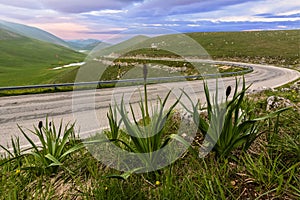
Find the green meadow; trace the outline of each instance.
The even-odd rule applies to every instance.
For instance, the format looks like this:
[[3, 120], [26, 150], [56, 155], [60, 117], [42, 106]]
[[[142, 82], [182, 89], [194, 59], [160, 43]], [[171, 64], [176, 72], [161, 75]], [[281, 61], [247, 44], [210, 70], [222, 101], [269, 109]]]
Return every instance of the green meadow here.
[[300, 63], [300, 30], [291, 30], [283, 31], [277, 30], [279, 31], [262, 31], [240, 32], [229, 32], [207, 33], [192, 33], [186, 34], [201, 44], [208, 52], [212, 57], [217, 59], [242, 60], [249, 62], [262, 63], [267, 63], [286, 66], [287, 65], [295, 65]]
[[[77, 73], [78, 67], [66, 68], [58, 70], [52, 70], [56, 67], [71, 63], [81, 62], [85, 59], [86, 55], [74, 51], [67, 48], [31, 39], [2, 30], [0, 33], [0, 86], [32, 85], [37, 84], [74, 82]], [[298, 67], [300, 62], [299, 55], [299, 45], [300, 37], [299, 30], [290, 30], [286, 31], [264, 31], [242, 32], [225, 32], [189, 33], [185, 35], [200, 44], [199, 48], [203, 48], [202, 50], [204, 58], [210, 57], [214, 59], [248, 62], [253, 63], [272, 64], [281, 66]], [[142, 36], [138, 36], [122, 43], [97, 51], [97, 49], [91, 53], [91, 57], [97, 57], [116, 52], [126, 57], [131, 56], [168, 57], [178, 57], [178, 55], [192, 56], [195, 51], [187, 46], [183, 49], [181, 42], [174, 42], [174, 40], [180, 41], [181, 35], [165, 35], [160, 37], [149, 38]], [[177, 54], [166, 50], [150, 48], [153, 43], [157, 44], [162, 42], [168, 43], [172, 42]], [[114, 74], [109, 77], [104, 77], [105, 80], [114, 79], [118, 74]], [[162, 64], [172, 65], [172, 63], [165, 62]]]
[[[264, 91], [257, 94], [245, 95], [247, 89], [244, 85], [241, 90], [237, 91], [227, 88], [226, 95], [234, 95], [232, 100], [227, 99], [221, 104], [211, 104], [216, 100], [207, 98], [205, 107], [201, 107], [198, 103], [193, 105], [193, 109], [189, 112], [192, 117], [188, 118], [182, 116], [173, 106], [166, 108], [165, 104], [168, 100], [168, 94], [158, 103], [158, 107], [151, 116], [147, 115], [147, 98], [141, 99], [139, 112], [143, 115], [141, 119], [134, 118], [134, 122], [130, 121], [130, 116], [138, 114], [132, 110], [128, 112], [123, 108], [122, 104], [117, 108], [112, 107], [106, 116], [110, 124], [108, 129], [84, 141], [79, 140], [74, 129], [74, 123], [63, 126], [44, 119], [33, 127], [32, 131], [19, 129], [29, 144], [27, 151], [20, 149], [18, 137], [12, 138], [9, 146], [14, 151], [10, 151], [5, 147], [1, 147], [3, 151], [7, 150], [6, 156], [0, 157], [0, 199], [180, 199], [258, 199], [300, 199], [300, 175], [299, 98], [298, 91], [292, 88], [292, 84], [287, 84], [284, 88], [290, 88], [290, 92], [274, 91]], [[271, 95], [282, 96], [291, 100], [292, 106], [266, 110], [267, 104], [266, 98]], [[155, 152], [174, 143], [176, 148], [167, 149], [166, 154], [162, 161], [170, 161], [169, 165], [154, 171], [148, 171], [154, 162], [160, 164], [160, 159]], [[220, 134], [213, 149], [205, 157], [199, 157], [206, 151], [207, 145], [204, 141], [204, 137], [208, 136], [215, 140], [215, 134]], [[109, 143], [125, 152], [140, 154], [136, 158], [115, 154], [115, 148], [108, 145]], [[30, 138], [33, 133], [39, 138], [40, 144], [33, 143]], [[153, 132], [158, 133], [150, 137], [143, 138], [138, 136]], [[180, 156], [176, 155], [176, 150], [186, 148]], [[132, 169], [119, 171], [113, 168], [119, 167]], [[221, 125], [219, 119], [225, 119], [224, 127]], [[171, 162], [173, 156], [178, 156], [176, 161]], [[116, 112], [121, 114], [121, 118], [117, 117]], [[207, 97], [210, 93], [206, 90]]]
[[[130, 52], [130, 48], [123, 49], [120, 53], [127, 53], [128, 56], [144, 55], [156, 57], [169, 57], [174, 55], [167, 51], [159, 50], [150, 48], [151, 44], [157, 44], [158, 48], [168, 49], [165, 44], [172, 43], [172, 47], [179, 55], [190, 56], [197, 56], [197, 49], [193, 49], [193, 46], [185, 46], [184, 40], [189, 43], [188, 39], [183, 39], [187, 36], [200, 44], [199, 48], [203, 48], [206, 52], [201, 55], [205, 56], [209, 56], [213, 59], [230, 60], [249, 62], [274, 64], [283, 66], [290, 65], [295, 65], [300, 63], [299, 57], [300, 53], [299, 45], [300, 41], [300, 30], [278, 30], [274, 31], [259, 31], [237, 32], [205, 32], [187, 33], [185, 37], [181, 34], [177, 35], [165, 35], [148, 39], [143, 42], [138, 44], [138, 46], [144, 48], [140, 50], [137, 49]], [[148, 49], [144, 47], [149, 47]]]
[[[69, 124], [64, 127], [60, 124], [55, 124], [49, 119], [43, 119], [30, 130], [20, 130], [20, 134], [28, 141], [28, 149], [20, 149], [19, 137], [12, 138], [10, 144], [0, 147], [6, 154], [0, 156], [0, 199], [213, 199], [217, 200], [236, 199], [300, 199], [300, 117], [300, 103], [299, 88], [296, 83], [290, 83], [274, 90], [267, 90], [249, 95], [243, 79], [226, 89], [226, 99], [218, 103], [218, 93], [211, 94], [205, 85], [206, 102], [191, 102], [192, 107], [188, 108], [183, 105], [186, 115], [176, 109], [179, 100], [167, 108], [168, 94], [157, 101], [157, 109], [148, 109], [147, 84], [144, 84], [139, 110], [125, 108], [123, 101], [118, 107], [111, 106], [105, 118], [109, 123], [109, 128], [82, 142], [78, 137], [73, 124]], [[217, 59], [261, 63], [266, 63], [299, 69], [299, 30], [291, 31], [242, 32], [218, 33], [194, 33], [188, 34], [202, 45], [213, 59]], [[74, 81], [78, 68], [50, 70], [54, 67], [69, 63], [82, 61], [83, 55], [63, 48], [20, 37], [12, 40], [0, 39], [1, 59], [0, 73], [2, 84], [30, 84]], [[145, 55], [155, 57], [171, 56], [170, 52], [146, 49], [131, 51], [126, 42], [120, 50], [128, 55]], [[267, 100], [269, 96], [282, 97], [289, 100], [289, 105], [281, 104], [271, 107]], [[119, 66], [115, 65], [104, 70], [103, 80], [109, 80], [119, 72]], [[167, 41], [170, 36], [162, 36], [145, 40], [148, 46], [155, 41]], [[167, 154], [160, 157], [156, 152], [173, 144], [177, 145], [166, 150]], [[168, 162], [169, 165], [153, 171], [152, 165]], [[157, 71], [146, 72], [139, 68], [139, 77], [145, 77]], [[99, 62], [93, 61], [89, 72], [94, 72], [99, 66]], [[123, 152], [140, 155], [138, 157], [123, 157]], [[36, 145], [31, 139], [32, 134], [36, 135], [40, 142]], [[117, 146], [122, 152], [112, 159], [115, 152]], [[176, 150], [184, 148], [186, 149], [178, 157]], [[163, 61], [162, 65], [173, 65], [172, 61]], [[137, 62], [123, 58], [122, 63]], [[124, 70], [130, 71], [133, 66], [129, 65]], [[208, 149], [212, 143], [216, 143], [209, 152]], [[183, 97], [190, 98], [183, 92]], [[121, 171], [113, 168], [122, 167]], [[103, 163], [106, 158], [109, 162]], [[183, 62], [177, 64], [184, 66]], [[138, 115], [142, 118], [134, 118]], [[181, 46], [177, 44], [179, 50]]]
[[[222, 32], [200, 33], [189, 33], [185, 36], [181, 35], [167, 35], [150, 38], [139, 36], [128, 40], [134, 45], [130, 46], [128, 41], [115, 45], [99, 51], [94, 51], [91, 55], [94, 57], [100, 57], [114, 53], [122, 55], [120, 58], [112, 59], [116, 65], [118, 61], [130, 63], [134, 62], [144, 63], [163, 64], [167, 66], [176, 66], [182, 67], [184, 62], [162, 61], [141, 60], [137, 61], [133, 59], [125, 59], [132, 56], [157, 58], [166, 57], [181, 58], [181, 56], [199, 56], [197, 49], [192, 48], [202, 48], [200, 57], [205, 58], [209, 58], [217, 60], [239, 61], [249, 63], [271, 64], [280, 66], [298, 68], [300, 63], [299, 52], [300, 33], [299, 30], [290, 30], [286, 31], [264, 31], [242, 32]], [[116, 66], [103, 66], [107, 68], [106, 73], [98, 79], [107, 80], [116, 79], [118, 70]], [[58, 82], [65, 82], [75, 80], [77, 69], [75, 69], [68, 74], [63, 75], [59, 77]], [[200, 46], [185, 46], [178, 41], [187, 36], [190, 38], [186, 40], [188, 44], [190, 39], [197, 42]], [[151, 44], [164, 44], [172, 43], [173, 52], [165, 48], [151, 48]], [[120, 68], [125, 72], [132, 69], [132, 65]], [[236, 71], [233, 68], [228, 71]], [[100, 63], [99, 67], [103, 67]]]
[[0, 87], [9, 86], [30, 85], [37, 84], [52, 83], [57, 77], [63, 73], [67, 73], [71, 69], [53, 70], [54, 67], [56, 67], [71, 63], [82, 62], [86, 56], [70, 49], [60, 46], [32, 39], [17, 35], [11, 36], [5, 31], [0, 31]]

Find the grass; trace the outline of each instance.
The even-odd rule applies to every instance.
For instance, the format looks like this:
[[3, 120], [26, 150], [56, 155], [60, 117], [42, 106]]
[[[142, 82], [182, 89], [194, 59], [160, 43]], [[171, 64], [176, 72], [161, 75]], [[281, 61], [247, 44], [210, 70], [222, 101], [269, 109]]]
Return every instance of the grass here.
[[[137, 59], [121, 58], [117, 60], [113, 60], [113, 64], [107, 66], [103, 64], [96, 61], [89, 61], [86, 67], [90, 67], [93, 70], [95, 66], [101, 68], [105, 68], [101, 76], [89, 81], [94, 81], [101, 80], [103, 81], [110, 80], [143, 78], [142, 72], [144, 63], [148, 66], [148, 77], [153, 78], [162, 77], [185, 76], [201, 75], [210, 74], [220, 73], [235, 72], [241, 72], [246, 69], [240, 67], [234, 66], [229, 66], [224, 68], [223, 65], [217, 65], [206, 63], [192, 63], [181, 61], [150, 60], [146, 59]], [[56, 79], [56, 82], [74, 82], [77, 74], [78, 68], [76, 68], [69, 72], [62, 75]], [[185, 70], [182, 70], [183, 66]]]
[[[237, 79], [232, 99], [228, 99], [231, 93], [231, 86], [228, 86], [226, 90], [226, 100], [218, 103], [219, 95], [217, 90], [213, 95], [209, 93], [208, 85], [204, 83], [204, 88], [207, 108], [202, 108], [202, 103], [198, 102], [195, 105], [190, 98], [192, 106], [192, 110], [188, 110], [193, 117], [194, 122], [205, 138], [204, 144], [206, 142], [204, 153], [209, 149], [215, 152], [217, 157], [224, 158], [229, 158], [236, 149], [241, 149], [245, 152], [257, 138], [261, 134], [260, 129], [260, 125], [262, 121], [278, 116], [289, 108], [280, 109], [265, 116], [262, 116], [255, 118], [249, 111], [253, 107], [244, 100], [247, 89], [251, 86], [245, 87], [245, 80], [243, 77], [242, 89], [238, 92], [239, 83]], [[201, 114], [204, 110], [207, 113], [207, 117], [202, 117]], [[185, 96], [189, 97], [185, 92]]]
[[[139, 174], [133, 174], [128, 179], [123, 180], [108, 178], [107, 175], [112, 174], [119, 174], [117, 170], [110, 169], [100, 163], [87, 152], [83, 150], [70, 158], [67, 163], [75, 174], [71, 174], [65, 170], [61, 170], [56, 174], [50, 175], [32, 175], [27, 171], [21, 170], [19, 171], [12, 169], [10, 165], [1, 168], [1, 198], [6, 199], [30, 199], [34, 198], [39, 199], [57, 199], [62, 198], [67, 199], [71, 198], [80, 199], [146, 199], [150, 198], [157, 199], [245, 199], [269, 199], [274, 198], [285, 199], [295, 199], [299, 198], [299, 164], [295, 163], [290, 167], [285, 167], [282, 158], [278, 157], [273, 158], [267, 153], [260, 153], [260, 155], [248, 154], [241, 156], [241, 160], [235, 162], [229, 161], [219, 161], [211, 157], [200, 160], [195, 159], [192, 155], [188, 154], [169, 167], [160, 170], [159, 176], [151, 179]], [[159, 184], [155, 183], [159, 180]]]
[[[198, 43], [206, 50], [208, 54], [203, 56], [210, 56], [214, 59], [228, 60], [267, 64], [273, 64], [281, 66], [298, 68], [299, 64], [299, 48], [298, 44], [300, 40], [299, 34], [299, 30], [290, 30], [286, 31], [264, 31], [242, 32], [226, 32], [204, 33], [188, 33], [187, 35]], [[122, 56], [137, 56], [162, 57], [173, 57], [178, 58], [179, 55], [192, 56], [187, 54], [198, 51], [190, 51], [189, 47], [183, 48], [181, 42], [173, 42], [177, 40], [176, 35], [166, 35], [153, 38], [148, 38], [139, 36], [127, 41], [97, 52], [93, 52], [92, 56], [95, 57], [120, 51]], [[188, 69], [182, 75], [192, 75], [196, 73], [190, 63], [175, 61], [160, 61], [127, 59], [120, 57], [115, 63], [119, 60], [123, 63], [127, 63], [129, 66], [121, 66], [121, 74], [125, 75], [129, 70], [132, 74], [127, 74], [127, 78], [140, 76], [140, 69], [138, 67], [134, 68], [135, 64], [146, 63], [156, 65], [164, 65], [172, 67], [182, 67], [185, 63]], [[78, 68], [60, 70], [52, 73], [56, 73], [49, 82], [62, 83], [74, 81], [78, 70]], [[104, 66], [108, 68], [100, 79], [103, 80], [112, 80], [117, 79], [118, 73], [118, 66]], [[171, 42], [175, 49], [178, 55], [173, 52], [157, 49], [150, 48], [152, 43], [158, 43], [162, 41], [166, 43]], [[153, 77], [162, 76], [170, 76], [170, 72], [159, 70], [153, 70], [149, 72]], [[219, 72], [228, 72], [242, 70], [238, 68], [223, 69], [219, 66]], [[203, 66], [196, 66], [197, 70], [202, 70]], [[35, 82], [40, 83], [41, 79]]]
[[52, 70], [52, 68], [63, 65], [76, 62], [80, 62], [84, 60], [85, 56], [70, 49], [60, 46], [35, 40], [21, 36], [16, 38], [7, 38], [0, 40], [0, 87], [7, 86], [30, 85], [46, 83], [53, 83], [57, 77], [63, 73], [67, 73], [73, 69]]
[[[20, 36], [14, 37], [1, 33], [0, 48], [0, 86], [27, 85], [33, 84], [50, 83], [69, 82], [73, 80], [77, 71], [76, 69], [51, 70], [51, 68], [74, 62], [79, 62], [84, 59], [84, 55], [63, 47], [46, 43]], [[268, 63], [283, 66], [299, 66], [299, 48], [298, 44], [300, 40], [299, 30], [291, 30], [289, 31], [264, 31], [242, 32], [227, 32], [205, 33], [188, 33], [187, 35], [200, 44], [208, 53], [214, 59], [230, 60], [259, 63]], [[125, 55], [144, 55], [157, 57], [174, 56], [174, 53], [170, 54], [170, 52], [162, 50], [154, 50], [150, 48], [152, 43], [159, 43], [159, 41], [165, 41], [166, 43], [174, 41], [174, 36], [167, 35], [153, 38], [139, 37], [134, 38], [117, 46], [110, 47], [103, 52], [111, 52], [116, 49], [120, 49], [125, 52], [130, 52]], [[184, 55], [185, 52], [180, 43], [175, 43], [173, 47]], [[130, 51], [131, 45], [140, 45], [142, 49]]]
[[[299, 45], [300, 37], [299, 30], [277, 30], [273, 31], [256, 31], [234, 32], [203, 32], [187, 33], [186, 35], [200, 44], [207, 53], [202, 55], [207, 57], [210, 56], [215, 59], [250, 62], [255, 63], [273, 64], [281, 66], [294, 65], [299, 65], [300, 62], [299, 57]], [[127, 48], [125, 52], [130, 52], [125, 55], [132, 56], [137, 56], [166, 57], [174, 57], [174, 54], [167, 51], [150, 48], [152, 43], [161, 44], [162, 49], [170, 43], [172, 47], [178, 55], [191, 56], [197, 56], [197, 50], [189, 49], [194, 47], [190, 47], [185, 44], [181, 43], [180, 35], [165, 35], [162, 36], [151, 38], [133, 47]], [[140, 46], [142, 49], [135, 50], [130, 53], [131, 49], [135, 49]], [[185, 45], [185, 49], [181, 47]], [[158, 44], [158, 49], [161, 47]]]
[[[4, 162], [13, 162], [16, 160], [18, 161], [17, 170], [28, 170], [38, 174], [51, 173], [57, 172], [59, 166], [69, 170], [63, 163], [69, 155], [75, 152], [84, 146], [80, 144], [75, 144], [75, 137], [74, 124], [71, 125], [67, 124], [63, 129], [62, 120], [58, 128], [53, 122], [54, 121], [48, 123], [48, 119], [46, 119], [46, 124], [44, 127], [42, 121], [39, 122], [38, 127], [34, 127], [34, 131], [30, 131], [33, 135], [37, 136], [41, 144], [39, 145], [34, 142], [31, 138], [28, 133], [25, 133], [19, 126], [19, 129], [31, 147], [21, 151], [19, 143], [19, 137], [14, 140], [12, 138], [11, 142], [13, 150], [13, 155], [7, 147], [0, 146], [9, 156], [8, 160]], [[24, 162], [19, 161], [24, 157], [26, 157]]]
[[118, 53], [122, 53], [132, 46], [140, 43], [148, 39], [149, 39], [149, 37], [141, 35], [138, 35], [134, 37], [124, 41], [112, 46], [110, 46], [106, 48], [98, 50], [96, 47], [96, 49], [92, 51], [91, 55], [93, 56], [97, 56], [108, 55], [112, 53], [113, 52]]
[[206, 33], [189, 33], [188, 35], [194, 39], [202, 45], [208, 52], [213, 58], [231, 59], [238, 58], [244, 60], [259, 62], [266, 63], [284, 65], [290, 65], [299, 64], [299, 43], [300, 39], [299, 32], [300, 30], [290, 30], [286, 31], [268, 31], [234, 32]]
[[[205, 134], [198, 130], [190, 148], [183, 153], [179, 159], [153, 173], [147, 173], [135, 174], [134, 171], [121, 172], [101, 163], [85, 148], [79, 148], [82, 142], [73, 137], [69, 138], [67, 143], [59, 143], [59, 134], [54, 134], [54, 138], [48, 140], [41, 149], [34, 148], [35, 144], [32, 144], [33, 152], [25, 154], [19, 149], [17, 137], [12, 140], [13, 153], [0, 159], [0, 199], [300, 199], [300, 160], [299, 153], [300, 139], [299, 135], [300, 131], [299, 104], [300, 100], [299, 91], [292, 89], [286, 92], [280, 88], [275, 91], [263, 91], [257, 94], [245, 95], [237, 94], [237, 102], [233, 99], [233, 104], [244, 110], [246, 116], [260, 118], [276, 111], [267, 111], [266, 99], [271, 95], [289, 98], [292, 103], [291, 109], [281, 113], [279, 117], [269, 118], [259, 127], [256, 139], [250, 142], [249, 148], [244, 149], [239, 145], [229, 153], [236, 156], [217, 156], [223, 152], [213, 151], [203, 158], [199, 158], [195, 153], [200, 149]], [[131, 151], [152, 152], [156, 149], [142, 149], [135, 144], [146, 144], [142, 138], [134, 143], [134, 135], [128, 135], [128, 131], [135, 132], [142, 130], [151, 130], [161, 123], [164, 127], [158, 146], [166, 141], [170, 142], [167, 137], [178, 132], [178, 124], [185, 123], [187, 132], [190, 125], [173, 110], [165, 112], [158, 110], [161, 115], [151, 115], [149, 120], [146, 120], [144, 101], [141, 101], [141, 109], [145, 116], [140, 122], [137, 118], [133, 124], [128, 120], [127, 115], [122, 107], [112, 108], [108, 115], [111, 128], [104, 133], [124, 150]], [[56, 144], [65, 144], [67, 156], [60, 154], [54, 159], [47, 153]], [[51, 132], [46, 126], [43, 132], [39, 125], [34, 132], [41, 138]], [[203, 113], [199, 115], [208, 124], [210, 119]], [[283, 59], [270, 54], [269, 61]], [[184, 145], [183, 134], [175, 139]], [[123, 112], [122, 119], [116, 119], [116, 112]], [[234, 126], [234, 120], [229, 113], [227, 118]], [[125, 129], [121, 126], [122, 120], [126, 121]], [[210, 110], [210, 112], [219, 107], [214, 105]], [[67, 151], [75, 147], [79, 147], [71, 151]], [[102, 155], [111, 159], [110, 155]], [[243, 102], [239, 105], [239, 98]], [[289, 88], [290, 84], [283, 86]], [[236, 111], [234, 106], [232, 113]], [[151, 122], [154, 126], [148, 126]], [[40, 165], [44, 163], [42, 170]], [[38, 168], [32, 167], [38, 164]], [[215, 54], [220, 58], [223, 56]], [[241, 54], [240, 58], [244, 58]]]
[[[3, 37], [0, 41], [0, 86], [25, 85], [47, 83], [65, 83], [74, 81], [79, 67], [56, 70], [51, 70], [51, 68], [74, 62], [82, 61], [85, 58], [83, 54], [76, 53], [68, 49], [34, 40], [20, 36], [15, 38], [1, 33]], [[210, 56], [215, 59], [238, 61], [267, 64], [272, 64], [287, 67], [299, 68], [299, 30], [289, 30], [287, 31], [264, 31], [242, 32], [226, 32], [204, 33], [190, 33], [186, 34], [193, 39], [203, 47], [208, 52], [204, 56]], [[169, 51], [150, 48], [153, 43], [157, 44], [163, 41], [167, 44], [168, 42], [172, 42], [177, 54], [182, 55], [189, 54], [194, 51], [188, 47], [182, 48], [183, 44], [176, 42], [176, 35], [166, 35], [153, 38], [139, 36], [115, 46], [110, 47], [105, 50], [97, 51], [93, 52], [92, 56], [96, 56], [118, 51], [127, 56], [131, 56], [144, 55], [152, 57], [179, 57]], [[109, 66], [101, 79], [106, 80], [116, 79], [119, 70], [114, 66]], [[182, 67], [185, 62], [159, 61], [150, 61], [144, 60], [140, 62], [171, 66]], [[136, 77], [134, 71], [139, 69], [132, 70], [133, 66], [129, 65], [126, 67], [122, 67], [122, 75], [129, 71], [134, 74], [127, 75], [127, 77]], [[190, 67], [188, 62], [188, 67], [184, 75], [190, 75], [195, 74], [195, 70]], [[237, 68], [223, 69], [219, 67], [220, 72], [238, 71], [242, 69]], [[123, 59], [123, 61], [128, 63], [135, 62], [135, 59]], [[155, 70], [152, 70], [153, 76], [157, 76]], [[165, 76], [170, 76], [169, 72], [165, 71]], [[7, 95], [13, 92], [4, 92]], [[18, 93], [29, 93], [27, 91]], [[162, 69], [159, 74], [162, 75]], [[141, 49], [135, 50], [140, 47]]]
[[[16, 150], [11, 156], [19, 158], [8, 161], [9, 157], [0, 159], [0, 199], [138, 199], [253, 199], [300, 199], [300, 189], [299, 130], [299, 107], [295, 106], [291, 109], [281, 113], [280, 118], [270, 118], [259, 128], [260, 136], [252, 142], [248, 150], [244, 151], [240, 148], [235, 149], [233, 153], [238, 156], [236, 160], [229, 157], [220, 158], [216, 157], [217, 151], [210, 152], [205, 158], [200, 158], [193, 153], [200, 148], [199, 141], [203, 140], [203, 135], [199, 129], [190, 150], [185, 151], [178, 160], [154, 173], [147, 173], [137, 174], [129, 172], [124, 173], [103, 164], [96, 159], [84, 148], [78, 148], [76, 152], [70, 153], [63, 161], [63, 167], [59, 166], [54, 172], [46, 173], [34, 173], [37, 171], [26, 169], [26, 163], [35, 163], [32, 155], [19, 156], [17, 142], [13, 142]], [[125, 128], [119, 127], [120, 121], [126, 119], [126, 115], [123, 111], [123, 118], [115, 119], [115, 113], [123, 110], [119, 107], [108, 113], [112, 129], [106, 131], [107, 136], [124, 142], [119, 143], [120, 147], [128, 150], [130, 144], [134, 150], [134, 142], [125, 133], [135, 125], [128, 122]], [[284, 96], [290, 93], [279, 91], [264, 91], [259, 94], [255, 94], [243, 97], [243, 101], [251, 107], [245, 111], [249, 114], [258, 117], [271, 113], [266, 110], [266, 99], [270, 94]], [[172, 111], [164, 124], [169, 132], [162, 135], [174, 134], [178, 129], [178, 124], [183, 120]], [[157, 120], [151, 118], [152, 122], [146, 121], [134, 122], [141, 128], [146, 128], [147, 123], [160, 123], [165, 120]], [[290, 100], [296, 104], [300, 102], [299, 95]], [[71, 147], [82, 143], [76, 140], [72, 140]], [[153, 150], [145, 150], [149, 153]], [[130, 142], [125, 146], [126, 141]]]
[[[189, 76], [222, 73], [235, 72], [243, 74], [245, 69], [241, 67], [233, 66], [226, 66], [224, 69], [223, 65], [214, 65], [207, 63], [196, 63], [192, 64], [187, 62], [181, 61], [148, 60], [130, 59], [124, 58], [117, 61], [116, 60], [114, 65], [106, 66], [102, 64], [95, 61], [89, 61], [87, 65], [91, 70], [97, 70], [102, 67], [102, 68], [106, 68], [101, 77], [90, 79], [90, 77], [85, 78], [84, 76], [82, 81], [96, 81], [100, 80], [103, 81], [118, 80], [118, 74], [120, 79], [130, 79], [143, 78], [142, 72], [143, 70], [142, 65], [147, 63], [148, 69], [148, 77], [153, 78], [161, 77], [184, 76]], [[60, 87], [45, 89], [26, 89], [11, 91], [7, 90], [3, 91], [0, 91], [0, 96], [6, 96], [28, 94], [49, 93], [53, 92], [57, 92], [72, 91], [75, 87], [69, 86], [67, 87]], [[71, 83], [75, 82], [79, 67], [75, 67], [71, 69], [66, 69], [60, 70], [60, 72], [51, 83]], [[114, 83], [103, 84], [96, 86], [99, 88], [107, 88], [114, 87], [117, 85]], [[155, 81], [157, 80], [151, 81], [149, 79], [148, 83], [158, 83], [170, 81], [179, 81], [183, 79], [174, 79], [174, 78], [170, 80]], [[118, 83], [117, 86], [126, 86], [135, 85], [138, 83]], [[181, 71], [180, 67], [185, 67], [187, 70]], [[119, 69], [117, 63], [121, 63], [122, 66]], [[232, 76], [224, 74], [223, 77]], [[90, 87], [95, 89], [95, 86]], [[78, 89], [81, 87], [76, 87]]]

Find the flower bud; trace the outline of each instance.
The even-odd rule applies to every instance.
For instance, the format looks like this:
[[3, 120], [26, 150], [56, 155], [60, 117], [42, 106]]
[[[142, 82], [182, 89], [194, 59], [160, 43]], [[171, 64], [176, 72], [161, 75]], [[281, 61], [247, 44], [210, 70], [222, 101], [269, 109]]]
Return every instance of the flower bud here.
[[228, 98], [231, 92], [231, 86], [228, 86], [226, 90], [226, 98]]
[[40, 130], [43, 126], [43, 125], [42, 121], [39, 121], [38, 127]]
[[146, 81], [148, 72], [147, 66], [145, 63], [143, 66], [143, 76], [145, 81]]

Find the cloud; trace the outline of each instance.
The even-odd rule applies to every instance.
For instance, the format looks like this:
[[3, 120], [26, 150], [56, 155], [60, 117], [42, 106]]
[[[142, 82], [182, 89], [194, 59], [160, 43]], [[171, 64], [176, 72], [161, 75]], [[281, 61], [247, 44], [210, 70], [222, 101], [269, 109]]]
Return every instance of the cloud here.
[[300, 1], [296, 0], [208, 0], [98, 0], [24, 0], [20, 1], [14, 0], [0, 0], [0, 19], [31, 25], [44, 29], [63, 38], [99, 38], [121, 33], [128, 29], [143, 28], [159, 28], [172, 29], [179, 32], [202, 31], [216, 31], [247, 30], [264, 29], [293, 29], [300, 28]]
[[[270, 4], [271, 0], [266, 0], [264, 1], [257, 1], [256, 3], [245, 1], [244, 3], [231, 5], [218, 9], [206, 12], [195, 12], [190, 14], [180, 15], [176, 15], [168, 17], [169, 20], [175, 22], [180, 21], [184, 21], [188, 23], [196, 23], [201, 21], [222, 22], [268, 22], [298, 21], [300, 16], [297, 16], [297, 6], [300, 7], [300, 3], [289, 4], [294, 0], [286, 0], [289, 6], [285, 5], [282, 1], [276, 0], [271, 1], [277, 5]], [[287, 15], [285, 16], [281, 13], [290, 14], [294, 14], [289, 16]]]
[[99, 16], [101, 16], [114, 15], [123, 13], [127, 13], [129, 11], [127, 10], [120, 10], [104, 9], [106, 10], [92, 11], [84, 13], [81, 14], [84, 15]]
[[278, 13], [277, 16], [300, 16], [300, 9], [296, 10], [293, 10], [281, 13]]
[[267, 18], [280, 19], [284, 19], [293, 18], [295, 19], [300, 17], [300, 11], [297, 13], [293, 14], [292, 12], [286, 13], [274, 14], [270, 13], [255, 15], [258, 17]]
[[0, 0], [0, 5], [13, 6], [19, 8], [37, 9], [43, 8], [42, 7], [42, 5], [40, 1], [34, 0], [24, 0], [20, 1], [16, 0]]
[[129, 6], [134, 3], [142, 1], [143, 0], [83, 0], [85, 1], [79, 0], [40, 0], [40, 1], [45, 7], [62, 12], [69, 13], [79, 13], [86, 12], [103, 10], [108, 9], [117, 10]]
[[[144, 3], [136, 5], [135, 8], [130, 10], [129, 13], [133, 16], [145, 17], [154, 16], [164, 16], [173, 15], [186, 14], [203, 12], [207, 12], [221, 9], [228, 6], [233, 5], [240, 4], [251, 1], [251, 0], [226, 0], [228, 1], [220, 0], [178, 0], [151, 0], [149, 1], [145, 1]], [[259, 0], [252, 0], [252, 1], [261, 1]]]
[[0, 13], [0, 17], [1, 19], [10, 21], [22, 23], [22, 22], [26, 24], [28, 21], [33, 20], [39, 21], [39, 20], [44, 17], [47, 18], [54, 20], [53, 19], [58, 17], [58, 13], [52, 10], [44, 10], [18, 7], [14, 7], [14, 6], [0, 4], [0, 8], [1, 12]]
[[118, 34], [122, 33], [122, 32], [127, 30], [127, 28], [107, 28], [109, 29], [105, 29], [105, 31], [83, 31], [80, 33], [93, 34], [99, 35], [104, 34]]

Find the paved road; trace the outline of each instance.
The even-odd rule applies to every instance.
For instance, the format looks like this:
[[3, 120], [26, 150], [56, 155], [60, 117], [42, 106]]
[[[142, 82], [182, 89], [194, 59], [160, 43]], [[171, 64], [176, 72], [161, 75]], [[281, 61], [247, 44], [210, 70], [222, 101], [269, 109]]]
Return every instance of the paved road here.
[[[108, 105], [113, 103], [114, 99], [120, 100], [123, 94], [129, 102], [134, 103], [138, 101], [139, 94], [137, 87], [128, 87], [124, 88], [114, 88], [76, 92], [67, 92], [51, 94], [46, 94], [6, 97], [0, 97], [0, 144], [5, 146], [13, 135], [20, 136], [21, 145], [26, 146], [26, 142], [18, 129], [17, 124], [26, 129], [30, 129], [41, 120], [45, 121], [46, 115], [57, 124], [63, 119], [65, 123], [70, 121], [72, 122], [77, 121], [78, 125], [76, 129], [80, 129], [80, 137], [85, 137], [95, 130], [97, 130], [101, 127], [107, 127], [108, 122], [106, 116]], [[271, 66], [257, 65], [251, 64], [254, 70], [252, 73], [245, 75], [247, 84], [253, 83], [250, 89], [255, 90], [259, 90], [265, 87], [274, 88], [294, 80], [300, 77], [300, 73], [293, 70]], [[202, 81], [185, 81], [187, 82], [170, 83], [151, 85], [148, 86], [149, 98], [155, 101], [157, 95], [163, 98], [171, 88], [173, 92], [170, 98], [170, 103], [174, 101], [180, 94], [179, 88], [183, 88], [188, 91], [194, 101], [197, 99], [203, 99], [203, 88]], [[219, 86], [222, 90], [229, 85], [234, 86], [235, 78], [233, 77], [222, 78], [222, 82]], [[215, 84], [215, 80], [207, 81], [212, 89]], [[243, 65], [243, 63], [224, 62], [224, 64], [238, 64]]]

